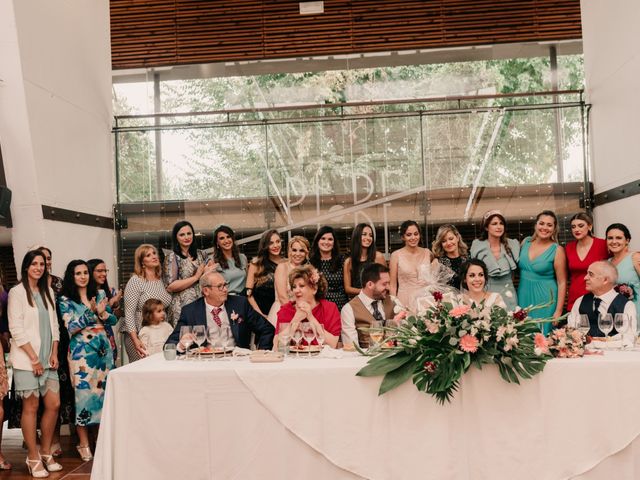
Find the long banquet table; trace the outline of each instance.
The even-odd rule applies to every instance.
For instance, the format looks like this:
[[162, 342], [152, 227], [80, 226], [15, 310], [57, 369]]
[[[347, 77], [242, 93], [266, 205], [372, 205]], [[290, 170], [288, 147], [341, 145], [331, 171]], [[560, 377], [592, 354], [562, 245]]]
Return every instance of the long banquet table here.
[[354, 377], [367, 360], [361, 357], [296, 359], [290, 357], [283, 363], [251, 363], [246, 359], [207, 362], [163, 360], [162, 353], [115, 370], [109, 376], [100, 434], [91, 479], [299, 479], [519, 479], [640, 479], [640, 352], [611, 352], [601, 356], [550, 360], [543, 373], [519, 386], [502, 382], [496, 368], [473, 369], [465, 376], [452, 404], [440, 405], [432, 397], [417, 391], [410, 382], [378, 398], [379, 378]]

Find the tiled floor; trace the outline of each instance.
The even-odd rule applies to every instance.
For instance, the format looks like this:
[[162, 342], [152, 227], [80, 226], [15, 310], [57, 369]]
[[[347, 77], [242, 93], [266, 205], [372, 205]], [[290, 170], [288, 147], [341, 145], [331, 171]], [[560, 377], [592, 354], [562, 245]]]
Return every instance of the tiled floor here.
[[[2, 451], [7, 461], [13, 464], [13, 469], [9, 471], [4, 471], [0, 472], [0, 480], [9, 479], [16, 480], [31, 479], [25, 464], [26, 452], [22, 447], [23, 438], [20, 429], [6, 430], [6, 422], [2, 434]], [[61, 472], [51, 473], [48, 478], [52, 480], [89, 480], [91, 471], [91, 462], [85, 463], [79, 457], [75, 449], [75, 445], [69, 437], [62, 437], [61, 442], [64, 455], [58, 458], [58, 462], [62, 464], [64, 468]]]

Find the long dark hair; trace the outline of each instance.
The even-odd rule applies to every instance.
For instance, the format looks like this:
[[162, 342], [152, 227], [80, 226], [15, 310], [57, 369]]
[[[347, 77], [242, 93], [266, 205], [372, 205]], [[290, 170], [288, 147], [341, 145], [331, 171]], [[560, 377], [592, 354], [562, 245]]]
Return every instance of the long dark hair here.
[[177, 235], [180, 229], [187, 226], [191, 229], [192, 233], [192, 242], [188, 250], [190, 257], [195, 260], [197, 257], [197, 249], [195, 243], [195, 231], [191, 223], [185, 220], [183, 220], [176, 223], [173, 227], [171, 236], [172, 246], [173, 252], [180, 256], [182, 258], [186, 258], [182, 253], [180, 245], [177, 239]]
[[82, 301], [79, 294], [77, 285], [75, 283], [75, 267], [82, 265], [86, 266], [89, 272], [89, 281], [87, 287], [87, 299], [91, 299], [97, 296], [97, 286], [87, 262], [83, 260], [77, 259], [69, 262], [66, 268], [63, 281], [62, 295], [81, 305]]
[[36, 257], [41, 257], [44, 264], [44, 270], [43, 274], [37, 283], [38, 290], [45, 306], [48, 308], [50, 302], [53, 307], [55, 304], [50, 294], [48, 283], [48, 273], [46, 265], [46, 260], [42, 251], [38, 249], [28, 251], [23, 258], [21, 266], [21, 282], [26, 292], [28, 302], [31, 307], [34, 307], [34, 303], [32, 294], [28, 279], [28, 270], [31, 264]]
[[[368, 223], [361, 223], [356, 225], [352, 233], [351, 242], [351, 251], [350, 255], [351, 261], [351, 275], [352, 281], [359, 276], [359, 271], [361, 263], [372, 263], [375, 261], [376, 250], [375, 243], [375, 231]], [[361, 262], [362, 246], [361, 239], [364, 228], [369, 228], [372, 230], [373, 238], [372, 244], [367, 250], [367, 257], [365, 261]]]
[[[95, 269], [98, 265], [102, 263], [106, 265], [106, 263], [101, 259], [94, 258], [96, 259], [91, 259], [87, 261], [90, 276], [93, 278], [93, 274]], [[103, 289], [106, 295], [107, 299], [111, 299], [113, 295], [112, 294], [111, 289], [108, 283], [108, 279], [106, 277], [104, 282], [101, 286], [96, 283], [96, 288]]]
[[416, 221], [411, 220], [407, 220], [401, 223], [399, 230], [400, 236], [403, 237], [410, 226], [415, 226], [420, 236], [419, 246], [422, 242], [422, 233], [420, 229], [420, 227]]
[[322, 226], [317, 232], [313, 240], [311, 249], [310, 260], [311, 264], [318, 269], [320, 269], [321, 253], [318, 244], [320, 240], [325, 234], [330, 233], [333, 237], [334, 241], [331, 253], [331, 258], [330, 271], [335, 272], [342, 267], [342, 258], [339, 252], [339, 247], [338, 242], [334, 228], [330, 226]]
[[503, 245], [507, 254], [511, 257], [513, 261], [517, 264], [514, 256], [508, 243], [507, 229], [507, 225], [506, 220], [502, 213], [496, 212], [491, 212], [487, 217], [486, 213], [482, 225], [481, 240], [488, 240], [488, 233], [487, 229], [493, 218], [497, 217], [503, 222], [504, 229], [503, 233], [500, 239], [501, 244]]
[[[254, 286], [259, 286], [265, 283], [269, 278], [269, 274], [274, 272], [268, 272], [265, 266], [269, 259], [269, 246], [272, 236], [277, 234], [279, 238], [280, 236], [279, 232], [275, 229], [270, 229], [263, 233], [259, 241], [257, 255], [252, 259], [252, 263], [256, 266], [256, 271], [254, 276], [255, 284]], [[282, 253], [282, 242], [281, 244], [281, 255]]]
[[235, 234], [231, 227], [225, 225], [221, 225], [215, 229], [213, 233], [214, 251], [214, 260], [225, 270], [229, 268], [229, 264], [227, 259], [219, 246], [218, 247], [217, 238], [219, 233], [226, 233], [232, 238], [232, 255], [237, 269], [242, 269], [239, 250], [235, 240]]

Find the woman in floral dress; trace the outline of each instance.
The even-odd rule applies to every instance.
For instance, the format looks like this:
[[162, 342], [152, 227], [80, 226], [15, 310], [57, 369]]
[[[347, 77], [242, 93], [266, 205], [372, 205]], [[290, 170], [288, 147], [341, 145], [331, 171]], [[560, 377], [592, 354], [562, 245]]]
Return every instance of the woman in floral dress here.
[[113, 353], [104, 325], [115, 325], [117, 318], [107, 310], [108, 302], [104, 290], [97, 290], [95, 282], [89, 271], [88, 264], [82, 260], [73, 260], [68, 264], [63, 281], [63, 294], [59, 300], [60, 312], [70, 337], [68, 356], [71, 380], [75, 391], [75, 420], [79, 443], [77, 450], [84, 461], [90, 461], [92, 456], [89, 444], [88, 427], [98, 426], [100, 421], [108, 372], [114, 367]]
[[165, 257], [163, 272], [163, 279], [167, 290], [172, 296], [171, 303], [167, 312], [167, 320], [173, 327], [178, 320], [183, 306], [192, 302], [199, 298], [201, 294], [198, 282], [206, 268], [213, 269], [213, 261], [207, 264], [205, 251], [197, 249], [194, 242], [195, 236], [193, 227], [189, 221], [178, 221], [172, 229], [172, 249]]

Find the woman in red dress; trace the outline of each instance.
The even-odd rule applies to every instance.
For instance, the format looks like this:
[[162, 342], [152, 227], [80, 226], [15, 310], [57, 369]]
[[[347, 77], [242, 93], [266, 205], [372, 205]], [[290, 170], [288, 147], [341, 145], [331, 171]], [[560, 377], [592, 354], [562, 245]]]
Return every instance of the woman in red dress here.
[[[289, 275], [289, 283], [293, 294], [294, 300], [283, 305], [278, 312], [276, 332], [281, 332], [282, 324], [290, 324], [289, 329], [292, 334], [302, 321], [309, 321], [317, 335], [321, 335], [325, 343], [335, 349], [341, 334], [341, 323], [340, 314], [335, 304], [322, 298], [327, 288], [327, 281], [312, 265], [305, 265], [294, 268]], [[274, 341], [274, 345], [278, 345], [277, 335]]]
[[570, 222], [572, 234], [576, 240], [567, 243], [565, 250], [566, 254], [569, 274], [570, 278], [569, 283], [567, 311], [570, 311], [575, 301], [581, 296], [587, 293], [584, 278], [588, 268], [592, 263], [602, 260], [606, 260], [609, 256], [605, 239], [593, 237], [592, 230], [593, 226], [593, 222], [592, 218], [589, 214], [581, 212], [576, 214], [572, 217]]

